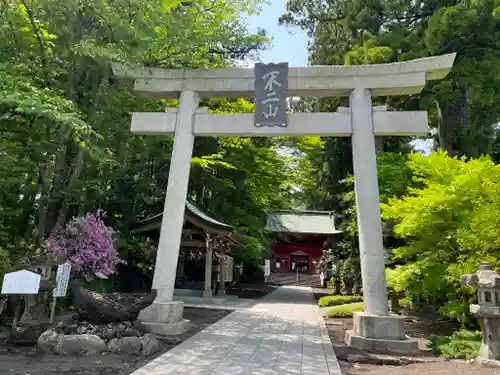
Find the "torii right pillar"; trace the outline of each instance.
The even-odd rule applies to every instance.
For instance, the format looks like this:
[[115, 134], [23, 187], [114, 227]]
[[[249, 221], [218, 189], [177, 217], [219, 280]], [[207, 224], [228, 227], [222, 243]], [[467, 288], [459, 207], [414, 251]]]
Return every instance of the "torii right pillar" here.
[[[418, 342], [405, 336], [404, 317], [389, 314], [385, 267], [377, 169], [375, 140], [374, 111], [372, 104], [372, 91], [370, 83], [360, 80], [359, 84], [350, 90], [349, 97], [351, 121], [353, 162], [359, 245], [365, 311], [353, 314], [353, 329], [346, 332], [345, 341], [349, 346], [368, 351], [387, 353], [411, 354], [418, 352]], [[409, 66], [401, 62], [398, 69], [393, 70], [391, 77], [387, 76], [387, 84], [394, 89], [410, 86], [410, 81], [420, 79], [409, 74]], [[448, 62], [426, 70], [425, 81], [443, 77], [449, 72], [455, 56], [447, 56]], [[382, 66], [373, 66], [373, 73]], [[389, 88], [387, 95], [394, 95]], [[381, 74], [377, 79], [383, 79]], [[388, 134], [393, 133], [388, 128]]]
[[351, 115], [353, 164], [357, 213], [360, 258], [362, 277], [365, 312], [353, 313], [353, 329], [346, 332], [345, 340], [348, 345], [362, 350], [408, 354], [418, 351], [418, 341], [406, 338], [404, 326], [404, 317], [389, 314], [387, 289], [385, 275], [385, 267], [378, 182], [377, 175], [376, 152], [373, 121], [373, 112], [370, 89], [356, 88], [351, 91], [349, 98]]

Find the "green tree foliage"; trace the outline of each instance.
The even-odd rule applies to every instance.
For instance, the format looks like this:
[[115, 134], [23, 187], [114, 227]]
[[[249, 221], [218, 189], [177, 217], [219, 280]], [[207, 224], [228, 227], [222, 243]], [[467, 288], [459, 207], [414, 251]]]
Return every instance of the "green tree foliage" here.
[[[338, 258], [342, 259], [342, 273], [355, 278], [357, 282], [361, 282], [360, 277], [360, 269], [359, 252], [357, 236], [358, 232], [356, 206], [354, 188], [354, 176], [350, 174], [340, 182], [345, 188], [347, 192], [343, 194], [342, 199], [343, 209], [342, 214], [338, 216], [342, 223], [344, 232], [342, 240], [335, 244], [335, 251]], [[377, 155], [377, 174], [379, 185], [380, 202], [388, 202], [390, 198], [400, 197], [406, 194], [413, 183], [412, 178], [412, 171], [407, 165], [408, 154], [396, 153], [388, 153], [382, 152]], [[402, 241], [394, 238], [392, 231], [392, 223], [389, 221], [383, 221], [383, 236], [385, 249], [385, 256], [386, 264], [390, 265], [394, 263], [394, 258], [392, 252], [392, 248], [400, 245]]]
[[487, 157], [468, 160], [450, 157], [440, 151], [426, 157], [416, 154], [410, 156], [407, 164], [413, 173], [414, 185], [407, 194], [389, 199], [388, 203], [382, 204], [383, 218], [393, 222], [395, 235], [406, 239], [406, 244], [394, 250], [394, 257], [405, 260], [406, 264], [390, 272], [389, 280], [393, 283], [397, 290], [407, 290], [415, 303], [417, 299], [443, 305], [442, 312], [460, 319], [464, 319], [471, 290], [460, 285], [459, 278], [462, 274], [475, 272], [479, 263], [483, 261], [491, 262], [496, 267], [500, 266], [500, 243], [498, 237], [500, 201], [497, 181], [500, 177], [500, 167], [496, 165]]
[[[375, 98], [374, 105], [386, 105], [390, 108], [428, 111], [431, 126], [435, 131], [430, 135], [435, 141], [436, 146], [453, 155], [478, 156], [487, 153], [498, 159], [498, 137], [495, 125], [500, 119], [498, 98], [500, 88], [498, 31], [500, 2], [496, 0], [450, 1], [437, 0], [424, 2], [355, 0], [348, 2], [336, 0], [287, 0], [287, 13], [280, 18], [281, 24], [303, 28], [311, 37], [309, 61], [312, 65], [347, 65], [387, 63], [456, 52], [457, 56], [454, 68], [446, 79], [428, 84], [421, 94], [409, 97]], [[312, 178], [318, 188], [309, 197], [308, 206], [318, 209], [331, 209], [342, 212], [352, 207], [341, 199], [349, 190], [349, 186], [340, 182], [353, 173], [350, 139], [330, 138], [325, 140], [325, 153], [309, 155]], [[378, 151], [405, 153], [411, 150], [408, 138], [377, 138], [376, 143]], [[338, 105], [347, 105], [346, 100], [324, 99], [314, 101], [310, 107], [316, 111], [335, 111]]]
[[457, 358], [470, 360], [478, 356], [481, 347], [482, 335], [480, 331], [473, 331], [461, 330], [454, 332], [451, 336], [433, 335], [430, 338], [430, 342], [428, 345], [432, 352], [446, 358]]
[[[396, 198], [402, 196], [407, 193], [408, 189], [412, 184], [412, 170], [407, 166], [408, 154], [396, 153], [379, 153], [377, 156], [377, 174], [379, 186], [379, 190], [380, 202], [386, 203], [392, 198]], [[348, 223], [347, 227], [348, 233], [357, 234], [357, 224], [354, 187], [354, 176], [350, 175], [341, 182], [348, 187], [348, 192], [344, 194], [343, 199], [346, 208], [344, 212], [346, 221]]]
[[408, 99], [392, 99], [389, 104], [399, 107], [417, 109], [431, 110], [431, 125], [437, 129], [439, 147], [452, 155], [465, 155], [475, 156], [491, 152], [494, 128], [500, 117], [498, 101], [500, 86], [500, 81], [497, 68], [499, 61], [498, 31], [500, 2], [496, 0], [478, 0], [462, 2], [437, 0], [429, 2], [377, 1], [356, 0], [352, 2], [344, 2], [337, 0], [288, 0], [287, 5], [288, 12], [281, 19], [282, 23], [301, 27], [309, 32], [313, 39], [310, 49], [310, 59], [313, 64], [368, 64], [398, 61], [453, 52], [458, 54], [456, 64], [451, 74], [444, 80], [428, 86], [421, 94]]
[[[48, 235], [63, 227], [70, 218], [101, 208], [109, 212], [108, 223], [125, 235], [137, 217], [157, 213], [163, 205], [172, 145], [171, 137], [139, 137], [130, 133], [130, 114], [135, 111], [163, 111], [166, 106], [177, 106], [177, 101], [140, 99], [133, 90], [117, 81], [112, 72], [111, 62], [119, 62], [131, 66], [143, 65], [170, 68], [196, 68], [229, 66], [239, 59], [258, 52], [267, 40], [263, 31], [254, 35], [249, 33], [243, 20], [244, 15], [256, 11], [260, 1], [197, 0], [189, 2], [158, 0], [82, 0], [70, 2], [58, 0], [2, 0], [0, 7], [0, 154], [0, 250], [7, 249], [10, 255], [36, 249]], [[280, 154], [277, 149], [288, 140], [264, 140], [232, 137], [197, 139], [193, 160], [190, 195], [206, 209], [253, 236], [250, 241], [257, 252], [263, 249], [265, 242], [262, 231], [264, 211], [286, 207], [293, 193], [289, 188], [291, 178], [296, 175], [293, 166], [297, 158]], [[201, 105], [218, 112], [249, 112], [253, 106], [242, 99], [234, 102], [206, 100]], [[133, 251], [136, 241], [118, 240], [126, 251]]]
[[[282, 153], [283, 148], [291, 144], [292, 140], [285, 138], [258, 138], [222, 137], [217, 139], [199, 140], [195, 146], [190, 189], [192, 198], [200, 205], [219, 217], [225, 218], [230, 223], [240, 228], [242, 232], [251, 237], [249, 246], [244, 249], [246, 256], [255, 256], [268, 248], [267, 235], [263, 230], [267, 212], [279, 209], [291, 209], [302, 199], [301, 194], [293, 189], [301, 183], [302, 174], [296, 169], [296, 165], [302, 163], [299, 155]], [[254, 112], [253, 104], [241, 99], [232, 102], [225, 100], [210, 100], [206, 104], [212, 111], [220, 113], [247, 113]], [[320, 147], [322, 143], [316, 143], [314, 138], [303, 137], [292, 142], [300, 148]]]

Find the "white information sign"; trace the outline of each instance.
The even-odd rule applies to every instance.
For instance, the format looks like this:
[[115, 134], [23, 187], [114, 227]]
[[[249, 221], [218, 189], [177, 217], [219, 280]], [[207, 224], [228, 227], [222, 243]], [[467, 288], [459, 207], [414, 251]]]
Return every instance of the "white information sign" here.
[[71, 270], [71, 263], [67, 262], [63, 264], [58, 266], [56, 278], [56, 286], [53, 291], [53, 297], [62, 297], [66, 296], [67, 289]]
[[41, 280], [41, 275], [27, 270], [21, 270], [5, 274], [3, 280], [1, 294], [38, 294]]
[[271, 271], [270, 264], [270, 259], [265, 259], [264, 272], [264, 276], [270, 276], [270, 269]]

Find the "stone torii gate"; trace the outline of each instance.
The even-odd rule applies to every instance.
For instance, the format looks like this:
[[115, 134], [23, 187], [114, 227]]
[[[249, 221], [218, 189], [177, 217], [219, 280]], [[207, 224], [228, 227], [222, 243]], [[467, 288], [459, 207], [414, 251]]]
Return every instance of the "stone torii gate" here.
[[[173, 301], [174, 284], [182, 230], [193, 146], [195, 136], [331, 136], [352, 137], [353, 161], [361, 264], [365, 311], [354, 315], [354, 329], [346, 334], [348, 344], [360, 348], [404, 352], [417, 349], [417, 343], [405, 338], [403, 317], [389, 315], [383, 248], [376, 160], [375, 136], [395, 136], [424, 135], [428, 133], [427, 111], [387, 111], [379, 107], [372, 108], [372, 97], [415, 94], [420, 92], [428, 80], [440, 80], [448, 74], [454, 62], [455, 54], [440, 56], [387, 64], [354, 66], [317, 66], [286, 69], [287, 77], [280, 84], [282, 95], [320, 97], [349, 96], [349, 108], [343, 108], [335, 113], [294, 113], [281, 115], [281, 123], [259, 124], [256, 117], [264, 118], [259, 110], [263, 104], [277, 99], [259, 101], [256, 114], [212, 114], [198, 107], [200, 97], [250, 97], [259, 90], [258, 75], [254, 70], [241, 68], [227, 69], [170, 70], [154, 68], [130, 71], [116, 65], [114, 72], [118, 77], [134, 81], [134, 89], [151, 98], [180, 98], [179, 109], [168, 109], [163, 113], [133, 113], [131, 131], [136, 134], [149, 135], [174, 134], [174, 142], [153, 284], [158, 291], [157, 300], [141, 313], [140, 319], [158, 334], [173, 334], [186, 329], [182, 302]], [[270, 110], [264, 117], [274, 117]]]

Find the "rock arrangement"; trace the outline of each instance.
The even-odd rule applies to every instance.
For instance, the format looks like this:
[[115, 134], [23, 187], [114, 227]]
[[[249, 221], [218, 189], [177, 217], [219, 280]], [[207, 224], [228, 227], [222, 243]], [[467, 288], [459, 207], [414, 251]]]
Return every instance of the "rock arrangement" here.
[[159, 350], [159, 343], [154, 334], [148, 332], [147, 327], [137, 320], [133, 322], [127, 321], [118, 323], [98, 324], [94, 324], [87, 321], [79, 322], [72, 322], [65, 324], [61, 322], [55, 327], [47, 330], [40, 335], [37, 344], [39, 349], [45, 353], [51, 353], [60, 355], [79, 356], [88, 356], [99, 355], [105, 352], [120, 354], [149, 356], [155, 353]]
[[139, 321], [137, 320], [133, 322], [127, 321], [118, 323], [96, 324], [86, 321], [81, 322], [77, 321], [64, 323], [60, 321], [54, 329], [59, 334], [71, 335], [80, 334], [88, 334], [95, 335], [107, 342], [115, 338], [132, 337], [140, 337], [149, 332], [148, 328]]
[[137, 319], [140, 311], [151, 305], [157, 296], [157, 291], [153, 288], [150, 293], [139, 297], [130, 295], [99, 293], [90, 291], [84, 288], [82, 280], [72, 279], [69, 284], [74, 306], [76, 309], [80, 320], [86, 320], [96, 324], [105, 323], [116, 323], [129, 320], [133, 321]]

